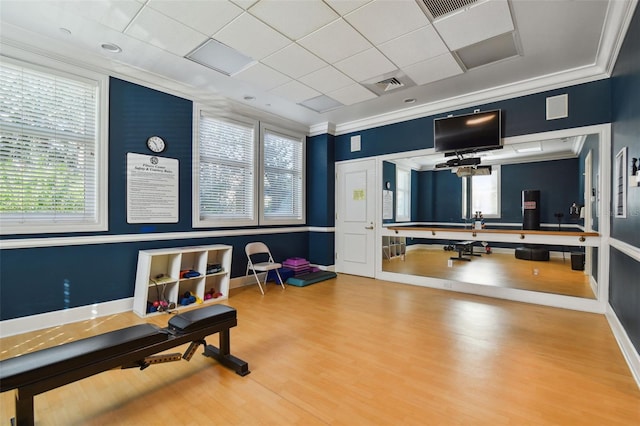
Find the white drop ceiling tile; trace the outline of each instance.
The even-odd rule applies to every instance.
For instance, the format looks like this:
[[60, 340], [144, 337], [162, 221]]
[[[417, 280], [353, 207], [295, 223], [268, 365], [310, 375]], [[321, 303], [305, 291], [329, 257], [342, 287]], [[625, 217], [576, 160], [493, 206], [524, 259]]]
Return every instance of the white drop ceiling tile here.
[[370, 41], [375, 45], [380, 44], [422, 27], [430, 24], [426, 16], [414, 0], [374, 0], [344, 17], [353, 26]]
[[352, 85], [348, 86], [329, 93], [327, 95], [345, 105], [351, 105], [367, 100], [372, 99], [377, 97], [375, 94], [357, 83]]
[[326, 63], [299, 45], [293, 43], [262, 60], [263, 63], [293, 78], [297, 78], [310, 73], [326, 66]]
[[211, 36], [243, 12], [242, 8], [227, 1], [215, 1], [209, 2], [198, 0], [183, 0], [179, 1], [171, 0], [149, 0], [148, 6], [178, 21], [183, 23], [204, 34]]
[[288, 82], [269, 91], [278, 96], [285, 98], [294, 102], [298, 103], [311, 98], [321, 95], [322, 94], [313, 89], [295, 80]]
[[184, 56], [207, 39], [205, 35], [172, 19], [153, 9], [145, 7], [135, 18], [125, 32], [128, 35], [180, 56]]
[[[456, 50], [471, 45], [498, 35], [515, 30], [507, 0], [490, 0], [485, 2], [475, 4], [451, 15], [446, 16], [441, 19], [435, 20], [433, 25], [451, 50]], [[464, 27], [464, 31], [459, 30]]]
[[285, 35], [294, 41], [314, 31], [339, 17], [333, 10], [320, 0], [261, 0], [249, 9], [249, 12]]
[[373, 47], [373, 45], [360, 34], [343, 19], [339, 19], [335, 21], [299, 40], [298, 43], [329, 63], [334, 63], [355, 54]]
[[256, 3], [259, 0], [230, 0], [234, 3], [241, 7], [245, 10], [249, 9], [252, 5]]
[[[70, 1], [50, 2], [44, 2], [54, 5], [58, 3], [62, 9], [84, 17], [118, 31], [122, 32], [136, 15], [143, 6], [140, 2], [133, 0], [124, 0], [118, 1], [106, 0], [86, 1], [68, 0]], [[24, 4], [32, 4], [37, 6], [37, 2], [21, 2]]]
[[276, 87], [291, 81], [291, 78], [261, 63], [257, 63], [241, 71], [233, 76], [235, 78], [241, 80], [265, 90], [269, 90]]
[[429, 25], [382, 44], [378, 46], [378, 49], [397, 65], [401, 68], [448, 52], [447, 46], [443, 43], [433, 26]]
[[354, 81], [332, 66], [327, 66], [302, 77], [299, 80], [303, 83], [322, 93], [327, 93], [355, 83]]
[[214, 33], [213, 38], [223, 43], [256, 60], [259, 60], [281, 49], [291, 43], [289, 39], [245, 11], [244, 13], [215, 34]]
[[370, 2], [372, 0], [326, 0], [324, 1], [341, 15], [344, 15]]
[[463, 71], [452, 55], [447, 53], [443, 55], [420, 62], [407, 67], [401, 68], [417, 85], [421, 85], [440, 80], [463, 73]]
[[343, 60], [335, 63], [335, 67], [356, 81], [360, 82], [396, 70], [396, 66], [381, 53], [377, 49], [372, 48]]

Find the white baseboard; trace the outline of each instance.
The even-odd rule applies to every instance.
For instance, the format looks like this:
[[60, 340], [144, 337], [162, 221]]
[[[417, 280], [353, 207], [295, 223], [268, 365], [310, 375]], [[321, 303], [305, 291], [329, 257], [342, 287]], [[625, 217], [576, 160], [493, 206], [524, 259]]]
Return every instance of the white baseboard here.
[[60, 325], [97, 318], [129, 311], [133, 310], [133, 298], [126, 298], [117, 300], [50, 312], [2, 321], [0, 323], [0, 337], [6, 337]]
[[[129, 311], [133, 311], [133, 298], [127, 298], [74, 308], [44, 313], [2, 321], [0, 321], [0, 338], [21, 334], [46, 328], [58, 326], [70, 323], [88, 320]], [[254, 275], [236, 277], [230, 280], [230, 289], [238, 288], [252, 285], [256, 285]], [[311, 265], [323, 270], [334, 270], [336, 266]], [[264, 280], [264, 273], [258, 274], [260, 280]]]
[[610, 304], [608, 304], [605, 314], [610, 326], [626, 361], [635, 380], [638, 387], [640, 388], [640, 355], [632, 343]]

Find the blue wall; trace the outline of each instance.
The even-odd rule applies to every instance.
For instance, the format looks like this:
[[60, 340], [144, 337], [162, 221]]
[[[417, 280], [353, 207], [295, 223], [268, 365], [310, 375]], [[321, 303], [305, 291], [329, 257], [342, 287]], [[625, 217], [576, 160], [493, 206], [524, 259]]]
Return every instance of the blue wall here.
[[[191, 231], [192, 143], [192, 102], [187, 100], [118, 79], [112, 78], [110, 82], [109, 117], [109, 231], [100, 234], [118, 235]], [[133, 297], [138, 251], [144, 249], [211, 244], [227, 244], [234, 246], [231, 277], [245, 275], [246, 259], [244, 247], [249, 241], [262, 240], [268, 245], [276, 259], [299, 256], [320, 264], [333, 264], [333, 235], [310, 235], [305, 231], [285, 234], [261, 235], [259, 229], [255, 229], [255, 236], [242, 236], [126, 243], [96, 244], [42, 248], [2, 249], [2, 267], [0, 271], [0, 321], [9, 319], [125, 298]], [[146, 139], [152, 135], [162, 136], [167, 142], [167, 150], [161, 155], [179, 160], [179, 222], [174, 224], [128, 224], [126, 220], [126, 153], [131, 152], [149, 154], [145, 147]], [[307, 160], [311, 163], [310, 170], [321, 170], [315, 177], [312, 172], [307, 181], [312, 195], [308, 196], [307, 212], [312, 212], [313, 223], [323, 226], [333, 226], [333, 148], [333, 136], [311, 142]], [[5, 236], [1, 238], [31, 238], [37, 235]], [[86, 234], [67, 234], [63, 236], [77, 236]], [[311, 246], [314, 258], [309, 257]]]
[[[576, 225], [576, 222], [568, 219], [569, 206], [580, 199], [579, 186], [580, 179], [578, 159], [561, 160], [505, 165], [501, 166], [501, 219], [486, 219], [487, 223], [522, 223], [521, 196], [522, 190], [541, 190], [540, 214], [542, 223], [558, 223], [553, 213], [560, 212], [566, 213], [562, 224]], [[462, 216], [462, 189], [461, 178], [447, 170], [418, 172], [417, 192], [412, 195], [412, 201], [419, 207], [415, 221], [430, 222], [464, 223]]]
[[[429, 148], [433, 148], [433, 119], [458, 114], [471, 113], [476, 109], [484, 110], [502, 109], [503, 137], [508, 137], [606, 123], [611, 122], [610, 95], [610, 80], [601, 80], [593, 82], [501, 101], [448, 112], [441, 114], [346, 134], [336, 137], [336, 161], [367, 157]], [[569, 107], [569, 118], [546, 121], [546, 97], [568, 93]], [[361, 134], [361, 151], [350, 152], [350, 136]]]
[[[333, 135], [325, 134], [307, 138], [306, 180], [307, 212], [307, 225], [315, 227], [335, 227], [335, 164], [333, 160], [335, 153], [335, 139]], [[334, 244], [334, 234], [323, 232], [309, 232], [308, 259], [313, 263], [321, 265], [333, 265], [335, 249]]]
[[[628, 147], [628, 159], [640, 157], [640, 9], [637, 8], [617, 60], [612, 79], [612, 103], [613, 107], [612, 144], [612, 159], [622, 147]], [[638, 352], [640, 352], [640, 262], [611, 247], [610, 252], [610, 303], [612, 307]], [[627, 218], [611, 218], [611, 237], [630, 245], [636, 249], [640, 248], [640, 187], [628, 188], [627, 201]]]
[[502, 222], [522, 223], [522, 190], [540, 190], [540, 222], [551, 224], [558, 223], [553, 213], [560, 212], [564, 213], [563, 223], [576, 224], [568, 219], [569, 209], [572, 203], [580, 201], [579, 184], [581, 178], [579, 174], [578, 159], [561, 160], [502, 166], [501, 186], [502, 190]]

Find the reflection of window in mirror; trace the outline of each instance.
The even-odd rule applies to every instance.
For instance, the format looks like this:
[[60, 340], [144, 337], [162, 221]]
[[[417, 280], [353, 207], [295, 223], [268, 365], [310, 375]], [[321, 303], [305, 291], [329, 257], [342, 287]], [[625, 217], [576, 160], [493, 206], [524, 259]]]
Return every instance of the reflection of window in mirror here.
[[411, 207], [411, 172], [409, 170], [398, 167], [396, 169], [396, 222], [406, 221], [410, 221]]
[[481, 175], [468, 177], [462, 179], [462, 195], [463, 217], [472, 218], [475, 212], [481, 211], [484, 218], [500, 218], [501, 211], [500, 206], [501, 195], [500, 190], [500, 166], [493, 165], [491, 175]]

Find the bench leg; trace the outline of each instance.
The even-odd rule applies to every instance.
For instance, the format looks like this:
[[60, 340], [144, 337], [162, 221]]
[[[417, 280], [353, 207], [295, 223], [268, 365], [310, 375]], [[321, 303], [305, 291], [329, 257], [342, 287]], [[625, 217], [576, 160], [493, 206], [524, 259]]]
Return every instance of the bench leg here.
[[247, 376], [250, 372], [248, 367], [248, 363], [230, 354], [230, 329], [219, 332], [219, 349], [212, 345], [207, 345], [204, 350], [204, 355], [215, 359], [224, 366], [233, 369], [239, 376]]
[[15, 419], [12, 419], [12, 425], [23, 426], [33, 426], [35, 422], [34, 421], [34, 396], [30, 394], [21, 393], [19, 388], [15, 393], [15, 403], [16, 415]]

